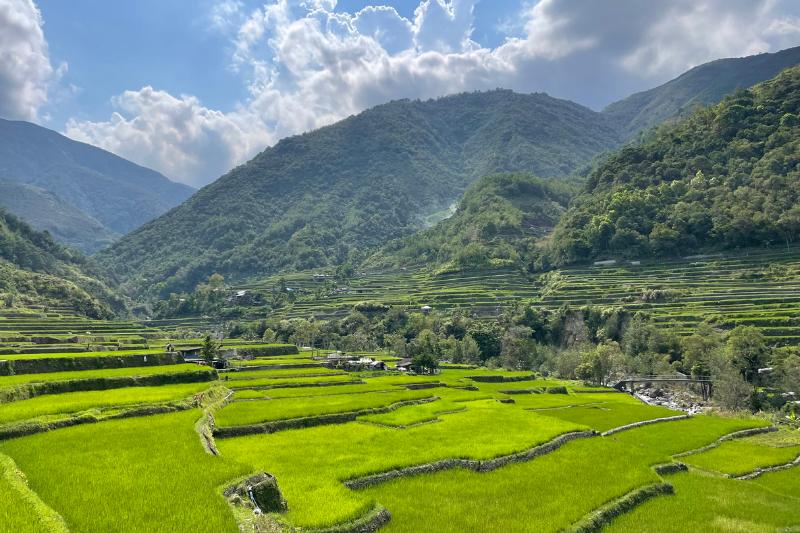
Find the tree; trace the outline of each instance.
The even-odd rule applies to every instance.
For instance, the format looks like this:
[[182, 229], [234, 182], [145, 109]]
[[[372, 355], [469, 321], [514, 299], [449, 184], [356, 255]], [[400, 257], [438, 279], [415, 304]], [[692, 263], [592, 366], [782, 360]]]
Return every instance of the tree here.
[[597, 385], [605, 385], [609, 384], [611, 378], [621, 370], [623, 363], [623, 355], [619, 345], [615, 342], [611, 341], [597, 346], [593, 351], [584, 352], [581, 363], [576, 370], [576, 374], [579, 379], [591, 382]]
[[751, 405], [751, 393], [750, 388], [738, 368], [726, 360], [722, 360], [722, 364], [718, 364], [714, 374], [714, 383], [713, 396], [714, 402], [722, 408], [734, 411], [748, 409]]
[[747, 382], [751, 383], [756, 389], [758, 378], [758, 369], [762, 367], [766, 359], [769, 350], [763, 335], [759, 330], [752, 326], [739, 326], [730, 332], [726, 348], [729, 360]]
[[201, 349], [201, 356], [204, 361], [209, 365], [213, 365], [214, 360], [218, 357], [220, 345], [215, 341], [212, 338], [210, 334], [207, 334], [204, 339]]
[[524, 326], [513, 326], [507, 330], [503, 337], [501, 357], [502, 363], [505, 368], [515, 370], [522, 370], [531, 369], [536, 349], [535, 343], [532, 338], [532, 332], [531, 328]]
[[414, 371], [420, 374], [434, 373], [438, 366], [438, 361], [431, 353], [419, 353], [412, 358], [411, 367]]
[[461, 342], [461, 349], [464, 362], [476, 365], [480, 363], [481, 354], [480, 347], [473, 337], [470, 335], [465, 335], [464, 339]]
[[270, 328], [266, 328], [262, 336], [262, 340], [266, 343], [275, 343], [277, 338], [276, 332], [272, 329]]

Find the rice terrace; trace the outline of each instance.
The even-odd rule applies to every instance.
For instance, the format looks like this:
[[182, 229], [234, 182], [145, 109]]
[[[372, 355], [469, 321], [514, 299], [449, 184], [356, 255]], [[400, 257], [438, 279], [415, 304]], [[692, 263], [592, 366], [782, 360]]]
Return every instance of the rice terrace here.
[[800, 8], [792, 0], [635, 2], [544, 0], [243, 0], [102, 2], [43, 0], [0, 0], [0, 533], [518, 533], [787, 533], [800, 531]]

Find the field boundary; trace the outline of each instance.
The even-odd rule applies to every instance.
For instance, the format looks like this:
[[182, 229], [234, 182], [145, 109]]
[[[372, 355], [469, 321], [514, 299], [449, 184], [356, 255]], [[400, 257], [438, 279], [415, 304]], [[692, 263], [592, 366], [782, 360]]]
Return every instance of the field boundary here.
[[751, 480], [759, 477], [764, 474], [777, 471], [788, 469], [795, 467], [800, 466], [800, 454], [792, 461], [779, 465], [768, 467], [758, 468], [752, 472], [737, 476], [728, 476], [738, 480]]
[[633, 490], [620, 497], [610, 501], [592, 511], [571, 526], [565, 529], [563, 533], [593, 533], [599, 531], [616, 517], [629, 511], [648, 500], [655, 497], [675, 493], [672, 484], [662, 482], [649, 484]]
[[547, 442], [524, 451], [487, 460], [447, 459], [425, 464], [402, 468], [355, 478], [342, 482], [345, 486], [353, 490], [361, 489], [398, 478], [430, 473], [457, 468], [464, 468], [479, 472], [488, 472], [510, 464], [528, 461], [540, 456], [553, 452], [572, 440], [598, 436], [597, 432], [591, 430], [565, 433]]
[[659, 423], [686, 419], [691, 418], [691, 415], [685, 414], [673, 416], [657, 418], [653, 419], [640, 421], [610, 429], [602, 433], [601, 436], [609, 436], [620, 432], [645, 426]]
[[733, 440], [750, 436], [766, 433], [778, 431], [778, 428], [774, 426], [764, 426], [762, 427], [750, 428], [730, 433], [721, 437], [715, 441], [703, 447], [676, 454], [671, 457], [675, 458], [679, 458], [701, 453], [717, 447], [728, 440]]
[[68, 528], [64, 519], [59, 513], [45, 503], [28, 485], [24, 474], [17, 466], [12, 458], [4, 454], [0, 454], [0, 474], [10, 483], [12, 490], [14, 490], [35, 509], [36, 514], [40, 517], [47, 531], [54, 533], [68, 533]]
[[[0, 429], [0, 441], [21, 437], [74, 426], [111, 420], [163, 414], [193, 409], [197, 404], [195, 399], [157, 404], [149, 404], [134, 406], [104, 416], [101, 409], [96, 415], [93, 409], [75, 413], [68, 417], [47, 422], [31, 420], [8, 426]], [[115, 409], [111, 405], [108, 409]]]
[[[216, 446], [213, 433], [214, 421], [214, 412], [228, 404], [235, 391], [223, 387], [207, 391], [206, 397], [211, 396], [211, 400], [207, 405], [203, 406], [202, 414], [195, 425], [195, 429], [206, 452], [211, 455], [219, 457], [220, 453]], [[226, 395], [220, 398], [216, 396], [216, 392]], [[203, 401], [207, 398], [201, 398], [198, 403], [202, 405]]]
[[198, 369], [185, 372], [137, 376], [123, 376], [104, 378], [77, 379], [47, 382], [40, 382], [28, 383], [0, 389], [0, 404], [25, 400], [44, 395], [104, 390], [144, 386], [159, 386], [163, 385], [187, 383], [211, 382], [217, 379], [217, 373], [210, 369]]
[[213, 437], [224, 438], [266, 433], [273, 433], [284, 430], [295, 429], [331, 424], [337, 424], [355, 421], [359, 416], [388, 413], [401, 407], [428, 403], [439, 400], [438, 396], [397, 402], [385, 407], [367, 409], [323, 415], [272, 421], [263, 423], [241, 426], [236, 426], [220, 428], [213, 427]]

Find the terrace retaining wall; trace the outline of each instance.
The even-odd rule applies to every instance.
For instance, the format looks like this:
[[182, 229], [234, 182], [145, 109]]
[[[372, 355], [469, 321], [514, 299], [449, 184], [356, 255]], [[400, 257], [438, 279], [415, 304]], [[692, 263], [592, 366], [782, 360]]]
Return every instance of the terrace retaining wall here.
[[179, 364], [186, 362], [178, 353], [162, 353], [79, 357], [43, 358], [18, 359], [0, 361], [0, 376], [9, 375], [46, 373], [106, 369]]
[[403, 468], [372, 475], [365, 476], [345, 481], [344, 485], [351, 489], [360, 489], [385, 482], [396, 478], [431, 473], [443, 470], [458, 468], [464, 468], [479, 472], [488, 472], [510, 464], [528, 461], [540, 456], [550, 453], [572, 440], [596, 436], [598, 432], [592, 431], [566, 433], [548, 442], [525, 451], [488, 460], [447, 459], [430, 463]]

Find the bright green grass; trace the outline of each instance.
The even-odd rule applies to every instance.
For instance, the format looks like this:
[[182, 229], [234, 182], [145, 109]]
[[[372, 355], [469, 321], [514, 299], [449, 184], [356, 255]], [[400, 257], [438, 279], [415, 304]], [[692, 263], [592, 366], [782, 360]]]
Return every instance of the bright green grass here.
[[42, 533], [65, 532], [66, 528], [61, 519], [50, 509], [45, 506], [41, 501], [28, 487], [13, 461], [7, 456], [0, 454], [0, 530], [11, 532]]
[[[598, 431], [603, 431], [641, 421], [673, 416], [683, 414], [679, 412], [660, 407], [643, 404], [631, 398], [627, 401], [618, 401], [546, 410], [539, 412], [542, 414], [588, 426]], [[631, 397], [622, 397], [621, 400]]]
[[319, 365], [321, 361], [316, 361], [307, 356], [296, 356], [292, 357], [277, 356], [273, 357], [267, 357], [244, 360], [230, 360], [231, 365], [235, 367], [240, 366], [244, 367], [253, 366], [276, 366], [281, 365], [312, 364]]
[[217, 427], [228, 427], [248, 425], [265, 422], [363, 410], [388, 406], [397, 402], [429, 398], [435, 395], [429, 390], [414, 391], [406, 390], [378, 392], [367, 394], [355, 394], [323, 397], [323, 398], [305, 397], [268, 400], [259, 400], [232, 402], [214, 414]]
[[171, 533], [222, 532], [236, 533], [238, 529], [229, 508], [216, 488], [251, 471], [228, 457], [214, 457], [205, 453], [193, 427], [200, 414], [198, 410], [121, 420], [68, 428], [0, 443], [0, 452], [8, 454], [26, 474], [31, 488], [49, 505], [62, 515], [72, 532], [167, 532]]
[[[509, 465], [488, 473], [454, 470], [396, 480], [369, 488], [362, 492], [380, 502], [389, 509], [393, 517], [385, 530], [408, 532], [427, 530], [450, 532], [490, 530], [507, 531], [556, 532], [568, 527], [599, 506], [636, 488], [660, 480], [649, 466], [669, 460], [670, 455], [712, 442], [721, 436], [742, 427], [741, 421], [707, 418], [703, 426], [682, 421], [667, 422], [635, 429], [609, 437], [598, 437], [570, 442], [557, 451], [524, 463]], [[684, 432], [701, 429], [693, 438], [683, 439]], [[664, 439], [670, 440], [664, 445], [650, 446]], [[627, 531], [640, 531], [634, 526]]]
[[438, 420], [440, 415], [462, 411], [468, 409], [468, 403], [442, 400], [421, 405], [409, 406], [387, 413], [362, 416], [357, 420], [376, 424], [394, 427], [406, 427], [414, 425]]
[[346, 374], [334, 374], [332, 375], [299, 377], [289, 378], [262, 378], [235, 380], [228, 380], [222, 379], [226, 387], [233, 389], [250, 388], [259, 388], [280, 387], [310, 385], [314, 385], [340, 383], [349, 383], [355, 381], [359, 381], [357, 377]]
[[[143, 376], [174, 374], [186, 372], [196, 372], [204, 368], [194, 364], [179, 364], [177, 365], [170, 365], [94, 370], [33, 374], [25, 374], [9, 376], [0, 376], [0, 388], [8, 386], [30, 383], [62, 381], [81, 379], [88, 379]], [[205, 368], [210, 372], [212, 370]]]
[[115, 356], [149, 354], [164, 353], [164, 349], [143, 349], [139, 350], [98, 351], [90, 352], [60, 353], [24, 354], [18, 354], [4, 355], [0, 356], [4, 360], [35, 359], [68, 358], [73, 358]]
[[716, 447], [701, 453], [684, 457], [682, 462], [702, 469], [735, 476], [745, 474], [760, 468], [784, 464], [792, 461], [800, 455], [800, 446], [778, 447], [767, 446], [751, 439], [740, 439], [724, 442]]
[[92, 409], [104, 409], [146, 404], [160, 403], [180, 400], [201, 392], [209, 388], [209, 383], [190, 383], [184, 384], [148, 387], [136, 387], [108, 390], [66, 393], [57, 395], [48, 395], [0, 405], [0, 425], [43, 417], [76, 413]]
[[681, 473], [666, 478], [675, 488], [675, 495], [655, 497], [614, 520], [604, 531], [614, 532], [671, 533], [683, 533], [687, 531], [694, 531], [728, 533], [733, 532], [773, 533], [792, 526], [800, 526], [800, 503], [795, 499], [781, 496], [751, 482], [727, 479], [696, 473]]
[[246, 371], [227, 372], [223, 375], [232, 381], [249, 380], [259, 378], [277, 378], [300, 377], [312, 375], [341, 375], [345, 372], [321, 367], [311, 367], [309, 368], [283, 369], [277, 369], [271, 370], [269, 369]]
[[307, 397], [314, 397], [349, 394], [360, 394], [372, 392], [389, 391], [395, 391], [400, 389], [390, 385], [367, 383], [362, 384], [329, 386], [323, 387], [291, 387], [256, 390], [238, 390], [235, 394], [235, 399], [257, 399]]
[[[217, 444], [223, 455], [235, 458], [276, 476], [289, 505], [288, 519], [296, 526], [319, 527], [336, 524], [363, 515], [376, 502], [371, 496], [348, 490], [340, 481], [360, 476], [450, 458], [487, 459], [528, 449], [581, 426], [527, 412], [499, 402], [475, 402], [467, 411], [446, 416], [440, 422], [399, 430], [355, 422], [346, 424], [321, 426], [266, 435], [258, 435], [218, 440]], [[449, 495], [465, 506], [457, 490]]]
[[795, 466], [787, 469], [764, 474], [753, 480], [751, 482], [780, 494], [790, 496], [800, 500], [800, 466]]
[[514, 400], [516, 405], [525, 409], [540, 409], [561, 408], [576, 405], [594, 404], [611, 401], [625, 401], [625, 396], [621, 396], [617, 393], [595, 394], [557, 394], [543, 393], [541, 394], [519, 394], [509, 396]]

